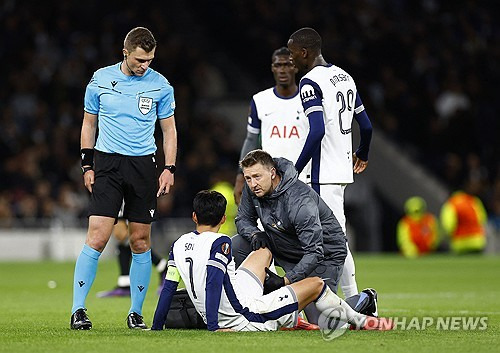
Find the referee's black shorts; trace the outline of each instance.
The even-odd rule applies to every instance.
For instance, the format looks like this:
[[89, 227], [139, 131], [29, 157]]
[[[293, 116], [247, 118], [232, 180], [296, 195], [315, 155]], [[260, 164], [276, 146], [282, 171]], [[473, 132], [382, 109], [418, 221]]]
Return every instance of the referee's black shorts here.
[[117, 218], [121, 207], [124, 201], [123, 217], [131, 222], [135, 222], [148, 224], [156, 219], [156, 215], [158, 182], [155, 158], [153, 154], [145, 156], [127, 156], [102, 152], [95, 150], [95, 177], [88, 215], [96, 215]]

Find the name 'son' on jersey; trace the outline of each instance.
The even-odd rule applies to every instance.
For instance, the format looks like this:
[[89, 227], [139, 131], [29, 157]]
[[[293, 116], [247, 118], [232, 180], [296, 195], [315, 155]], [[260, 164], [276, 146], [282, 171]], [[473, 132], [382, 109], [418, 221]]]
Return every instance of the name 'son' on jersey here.
[[297, 126], [291, 126], [284, 125], [281, 127], [274, 125], [271, 131], [270, 138], [295, 138], [300, 139], [299, 132]]

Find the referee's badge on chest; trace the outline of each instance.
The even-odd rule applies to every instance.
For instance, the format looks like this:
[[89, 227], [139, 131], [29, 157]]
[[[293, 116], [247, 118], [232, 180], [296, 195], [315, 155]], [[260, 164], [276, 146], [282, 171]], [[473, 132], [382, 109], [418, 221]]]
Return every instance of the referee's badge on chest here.
[[144, 97], [139, 97], [138, 103], [138, 107], [141, 113], [145, 115], [147, 114], [151, 111], [153, 104], [153, 100], [152, 98]]

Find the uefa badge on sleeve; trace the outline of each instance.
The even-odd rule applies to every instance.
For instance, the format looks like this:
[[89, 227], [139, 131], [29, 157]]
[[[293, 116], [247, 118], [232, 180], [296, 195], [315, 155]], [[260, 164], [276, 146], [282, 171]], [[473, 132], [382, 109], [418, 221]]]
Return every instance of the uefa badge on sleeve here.
[[153, 105], [153, 100], [152, 98], [144, 97], [139, 97], [138, 103], [138, 107], [141, 113], [144, 115], [148, 114], [151, 110]]

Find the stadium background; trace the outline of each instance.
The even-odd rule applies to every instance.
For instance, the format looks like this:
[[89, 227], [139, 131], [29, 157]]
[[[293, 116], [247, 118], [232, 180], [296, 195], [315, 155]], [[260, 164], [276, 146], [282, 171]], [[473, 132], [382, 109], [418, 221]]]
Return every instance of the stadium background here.
[[[0, 89], [0, 232], [6, 240], [16, 234], [46, 230], [48, 237], [56, 229], [67, 228], [85, 230], [88, 195], [82, 184], [78, 152], [85, 86], [95, 69], [120, 61], [124, 35], [133, 27], [141, 25], [150, 28], [159, 43], [152, 67], [165, 75], [174, 86], [177, 104], [176, 115], [179, 138], [178, 169], [173, 195], [160, 199], [159, 210], [163, 219], [153, 230], [153, 237], [178, 224], [174, 220], [189, 217], [192, 197], [200, 189], [210, 187], [217, 180], [233, 181], [246, 123], [246, 110], [252, 94], [274, 84], [270, 70], [270, 56], [273, 50], [284, 45], [292, 32], [303, 26], [315, 27], [323, 37], [325, 59], [344, 68], [353, 75], [375, 128], [374, 132], [429, 178], [437, 180], [446, 192], [452, 192], [472, 180], [488, 211], [491, 232], [498, 235], [500, 224], [499, 108], [497, 104], [500, 54], [499, 25], [495, 22], [494, 1], [399, 1], [395, 0], [313, 1], [175, 1], [139, 3], [126, 1], [45, 2], [4, 0], [0, 4], [0, 66], [3, 72]], [[361, 174], [347, 192], [346, 211], [356, 238], [356, 249], [364, 251], [395, 251], [395, 225], [403, 210], [402, 203], [396, 203]], [[366, 224], [366, 215], [374, 209], [377, 221]], [[369, 233], [377, 233], [368, 243]], [[372, 143], [372, 153], [379, 147]]]

